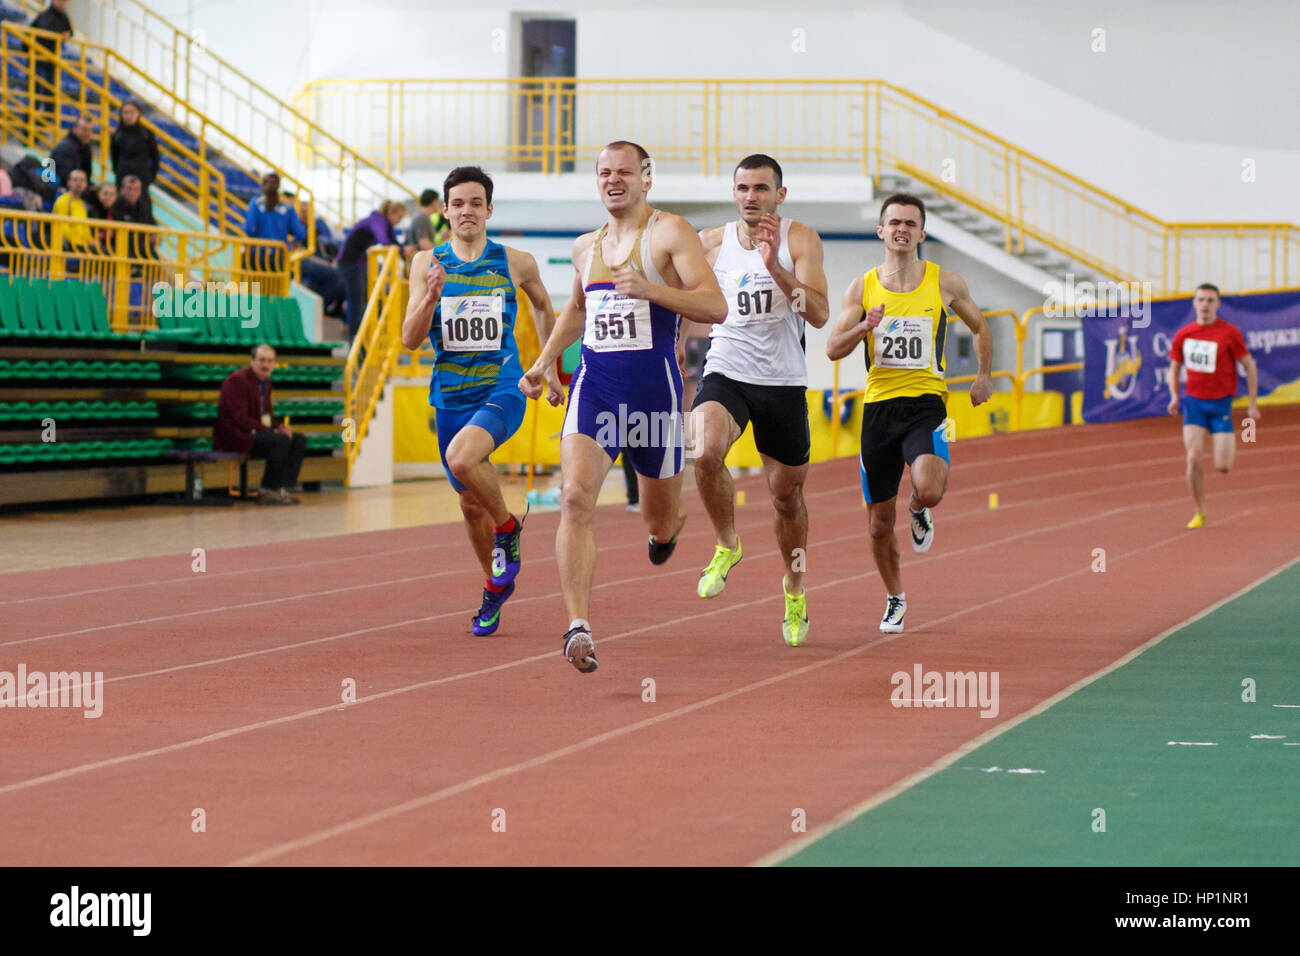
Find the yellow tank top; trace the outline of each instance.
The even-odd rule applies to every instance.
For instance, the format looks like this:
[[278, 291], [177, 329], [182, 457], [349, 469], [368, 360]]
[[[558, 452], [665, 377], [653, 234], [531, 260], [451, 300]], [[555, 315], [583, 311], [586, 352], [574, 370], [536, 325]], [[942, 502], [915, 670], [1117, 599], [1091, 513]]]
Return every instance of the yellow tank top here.
[[885, 306], [884, 319], [865, 339], [868, 374], [864, 401], [871, 402], [933, 394], [943, 397], [948, 393], [943, 376], [943, 355], [947, 318], [939, 283], [940, 266], [927, 261], [924, 277], [916, 289], [906, 293], [891, 292], [883, 287], [874, 268], [865, 274], [862, 304], [865, 313], [879, 303]]

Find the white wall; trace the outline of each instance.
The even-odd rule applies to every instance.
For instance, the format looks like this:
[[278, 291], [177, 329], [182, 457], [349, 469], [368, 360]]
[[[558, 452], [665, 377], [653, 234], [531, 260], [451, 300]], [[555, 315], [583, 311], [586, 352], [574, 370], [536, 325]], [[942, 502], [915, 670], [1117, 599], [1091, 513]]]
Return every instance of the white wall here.
[[[1300, 192], [1289, 187], [1300, 178], [1300, 127], [1286, 119], [1300, 91], [1294, 52], [1300, 44], [1300, 19], [1291, 0], [1246, 0], [1228, 5], [1206, 0], [1092, 0], [1086, 5], [1010, 0], [929, 0], [919, 3], [820, 0], [807, 6], [769, 0], [750, 0], [742, 7], [715, 0], [658, 2], [654, 8], [572, 0], [546, 16], [573, 15], [578, 21], [577, 73], [584, 77], [881, 77], [911, 90], [1163, 218], [1184, 221], [1215, 219], [1300, 221]], [[391, 0], [367, 6], [340, 0], [226, 0], [154, 0], [157, 10], [183, 27], [190, 23], [204, 30], [208, 46], [288, 99], [306, 79], [348, 76], [507, 76], [514, 66], [510, 33], [515, 3], [504, 0], [432, 5], [418, 0]], [[1092, 29], [1106, 29], [1106, 52], [1092, 53]], [[1245, 158], [1256, 163], [1256, 182], [1241, 181]]]

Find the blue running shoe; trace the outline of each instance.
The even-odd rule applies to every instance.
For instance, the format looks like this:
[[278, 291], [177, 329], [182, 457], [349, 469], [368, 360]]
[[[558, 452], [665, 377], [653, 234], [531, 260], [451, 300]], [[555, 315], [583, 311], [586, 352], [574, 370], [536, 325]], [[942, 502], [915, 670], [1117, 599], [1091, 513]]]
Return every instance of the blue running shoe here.
[[484, 589], [482, 604], [478, 613], [472, 620], [472, 632], [478, 636], [487, 636], [495, 633], [499, 626], [501, 609], [504, 602], [515, 592], [515, 584], [511, 582], [499, 593]]

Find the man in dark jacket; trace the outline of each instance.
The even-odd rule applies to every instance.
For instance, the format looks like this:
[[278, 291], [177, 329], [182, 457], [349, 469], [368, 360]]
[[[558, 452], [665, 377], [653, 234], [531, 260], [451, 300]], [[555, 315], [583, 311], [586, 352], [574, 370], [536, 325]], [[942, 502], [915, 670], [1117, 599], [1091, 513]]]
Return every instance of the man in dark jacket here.
[[[140, 179], [133, 175], [127, 175], [120, 182], [120, 194], [110, 209], [110, 218], [115, 221], [148, 225], [157, 225], [148, 195], [143, 189]], [[128, 255], [134, 258], [156, 258], [153, 247], [154, 242], [153, 237], [143, 233], [133, 231], [129, 238]]]
[[268, 345], [262, 344], [254, 347], [250, 366], [233, 373], [224, 380], [220, 393], [218, 414], [214, 430], [213, 448], [218, 451], [236, 451], [254, 458], [267, 459], [257, 502], [263, 505], [293, 505], [301, 503], [287, 493], [286, 487], [296, 484], [306, 448], [306, 437], [301, 434], [295, 435], [287, 423], [274, 425], [271, 378], [276, 352]]
[[[35, 17], [30, 25], [34, 28], [60, 34], [66, 38], [72, 36], [72, 27], [67, 12], [68, 0], [51, 0], [50, 6]], [[55, 77], [55, 64], [43, 59], [36, 62], [35, 71], [38, 77], [44, 82], [37, 87], [38, 108], [44, 112], [54, 112], [53, 100]], [[60, 41], [42, 37], [34, 41], [56, 56], [59, 52]]]
[[94, 135], [94, 122], [90, 114], [83, 113], [62, 141], [58, 143], [50, 154], [53, 159], [60, 186], [67, 187], [73, 169], [80, 169], [86, 174], [87, 190], [92, 192], [95, 188], [92, 178], [93, 158], [90, 143]]

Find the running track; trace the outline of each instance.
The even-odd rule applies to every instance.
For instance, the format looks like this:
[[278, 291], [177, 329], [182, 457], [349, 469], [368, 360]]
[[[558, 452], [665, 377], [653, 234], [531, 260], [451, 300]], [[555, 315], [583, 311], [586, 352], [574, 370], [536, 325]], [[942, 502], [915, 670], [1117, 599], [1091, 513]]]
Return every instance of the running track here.
[[[1190, 533], [1177, 424], [1169, 419], [998, 436], [955, 443], [949, 495], [936, 511], [936, 546], [924, 556], [902, 547], [909, 612], [905, 635], [878, 634], [884, 592], [870, 559], [855, 459], [818, 464], [808, 479], [810, 644], [792, 651], [780, 641], [781, 571], [761, 477], [740, 480], [750, 503], [736, 512], [747, 555], [721, 597], [705, 603], [693, 591], [713, 540], [696, 494], [687, 489], [688, 521], [674, 558], [661, 569], [648, 564], [640, 518], [609, 507], [597, 513], [599, 557], [592, 614], [601, 670], [582, 677], [559, 654], [566, 622], [553, 553], [556, 514], [531, 516], [524, 537], [524, 571], [495, 638], [468, 635], [482, 580], [457, 524], [206, 553], [206, 573], [191, 572], [193, 541], [178, 541], [175, 556], [0, 577], [0, 671], [104, 671], [104, 714], [96, 721], [72, 710], [0, 709], [0, 863], [11, 865], [426, 864], [746, 864], [790, 845], [793, 810], [804, 810], [809, 831], [908, 778], [1299, 554], [1300, 408], [1269, 408], [1231, 476], [1207, 475], [1211, 526]], [[893, 709], [889, 675], [919, 663], [926, 670], [999, 670], [1001, 711], [990, 721], [973, 709]], [[356, 680], [357, 703], [341, 703], [344, 679]], [[1093, 573], [1094, 548], [1106, 549], [1107, 572]], [[193, 809], [205, 810], [206, 833], [191, 832]], [[655, 680], [656, 701], [642, 701], [643, 678]], [[495, 809], [505, 811], [505, 833], [492, 830]]]

